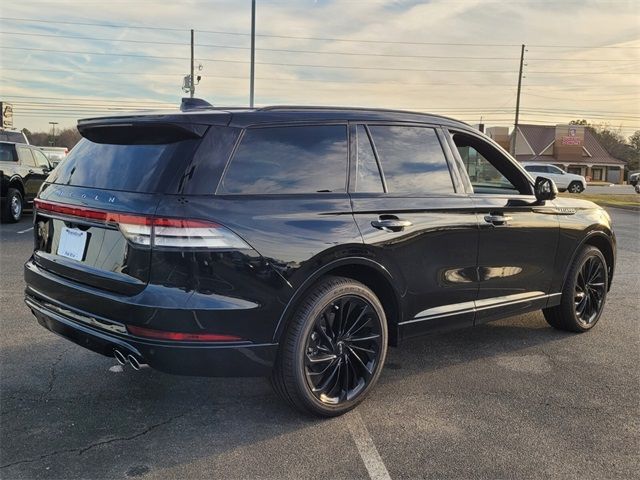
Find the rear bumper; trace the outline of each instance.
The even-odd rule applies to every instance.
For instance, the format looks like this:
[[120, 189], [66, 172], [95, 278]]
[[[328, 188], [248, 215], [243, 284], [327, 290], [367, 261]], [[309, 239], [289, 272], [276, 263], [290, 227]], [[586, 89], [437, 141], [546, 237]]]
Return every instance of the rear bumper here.
[[[41, 325], [51, 331], [83, 347], [106, 356], [113, 356], [115, 349], [121, 350], [125, 355], [132, 354], [138, 358], [140, 362], [163, 372], [181, 375], [226, 377], [245, 376], [268, 376], [271, 372], [277, 351], [277, 344], [253, 344], [248, 342], [230, 345], [188, 342], [152, 341], [135, 337], [125, 333], [118, 333], [91, 326], [64, 313], [64, 307], [51, 305], [29, 294], [28, 289], [25, 301]], [[77, 319], [82, 317], [74, 315]]]

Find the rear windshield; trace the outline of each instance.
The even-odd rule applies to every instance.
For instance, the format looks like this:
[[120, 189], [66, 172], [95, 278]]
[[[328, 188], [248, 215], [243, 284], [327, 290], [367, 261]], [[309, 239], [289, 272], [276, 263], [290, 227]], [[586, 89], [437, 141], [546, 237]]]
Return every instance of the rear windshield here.
[[182, 176], [198, 145], [200, 139], [191, 139], [162, 144], [139, 145], [123, 144], [95, 143], [84, 137], [68, 154], [49, 179], [52, 183], [112, 190], [148, 193], [158, 193], [178, 175]]

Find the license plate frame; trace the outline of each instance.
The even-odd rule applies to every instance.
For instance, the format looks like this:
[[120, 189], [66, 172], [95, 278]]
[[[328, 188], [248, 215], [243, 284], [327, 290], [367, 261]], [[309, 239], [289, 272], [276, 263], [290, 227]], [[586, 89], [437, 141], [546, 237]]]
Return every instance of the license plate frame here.
[[78, 261], [83, 261], [86, 254], [88, 239], [88, 232], [73, 228], [63, 227], [60, 234], [60, 238], [57, 249], [56, 254], [63, 257]]

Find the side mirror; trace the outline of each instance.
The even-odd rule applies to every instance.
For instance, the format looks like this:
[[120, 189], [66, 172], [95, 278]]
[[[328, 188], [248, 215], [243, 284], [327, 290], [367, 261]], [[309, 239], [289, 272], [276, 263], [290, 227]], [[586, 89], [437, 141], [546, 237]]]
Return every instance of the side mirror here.
[[536, 200], [541, 203], [547, 200], [552, 200], [556, 198], [558, 193], [557, 187], [551, 179], [543, 177], [536, 177], [534, 189]]

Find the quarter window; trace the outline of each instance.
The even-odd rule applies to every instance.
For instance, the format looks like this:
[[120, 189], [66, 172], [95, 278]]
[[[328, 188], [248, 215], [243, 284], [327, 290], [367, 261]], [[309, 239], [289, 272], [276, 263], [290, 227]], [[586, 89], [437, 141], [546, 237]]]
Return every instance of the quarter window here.
[[259, 128], [247, 129], [218, 189], [218, 193], [237, 194], [291, 194], [329, 192], [346, 192], [347, 147], [347, 129], [345, 125], [318, 125], [316, 126], [296, 126]]
[[356, 191], [360, 192], [379, 193], [384, 191], [379, 169], [366, 128], [362, 125], [358, 125], [357, 130], [357, 170]]
[[434, 129], [426, 127], [400, 126], [369, 126], [376, 150], [378, 154], [389, 193], [432, 194], [453, 193], [453, 186], [446, 159], [441, 145]]
[[18, 146], [17, 149], [20, 160], [23, 165], [28, 166], [37, 166], [34, 159], [30, 148], [26, 147], [22, 147]]

